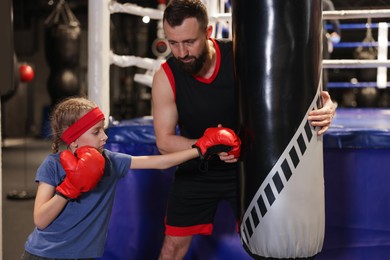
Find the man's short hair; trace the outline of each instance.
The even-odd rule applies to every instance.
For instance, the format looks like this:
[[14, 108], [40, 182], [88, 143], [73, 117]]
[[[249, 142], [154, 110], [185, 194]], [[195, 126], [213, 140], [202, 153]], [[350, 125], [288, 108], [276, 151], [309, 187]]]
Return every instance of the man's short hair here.
[[194, 17], [197, 19], [200, 28], [206, 29], [209, 23], [207, 9], [201, 0], [171, 0], [166, 7], [163, 17], [163, 21], [168, 23], [169, 25], [173, 27], [181, 25], [183, 23], [184, 19]]

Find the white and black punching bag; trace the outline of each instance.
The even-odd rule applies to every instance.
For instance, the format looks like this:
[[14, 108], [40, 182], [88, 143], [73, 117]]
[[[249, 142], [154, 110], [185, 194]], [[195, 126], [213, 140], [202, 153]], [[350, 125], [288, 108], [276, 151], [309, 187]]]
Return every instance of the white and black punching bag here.
[[240, 107], [240, 119], [243, 136], [242, 191], [242, 219], [240, 228], [241, 240], [247, 252], [254, 257], [287, 258], [306, 258], [314, 256], [322, 250], [325, 223], [322, 137], [317, 136], [316, 131], [307, 119], [309, 111], [316, 109], [321, 105], [322, 73], [322, 9], [321, 0], [274, 0], [270, 1], [248, 0], [232, 0], [233, 37], [236, 72], [238, 82]]

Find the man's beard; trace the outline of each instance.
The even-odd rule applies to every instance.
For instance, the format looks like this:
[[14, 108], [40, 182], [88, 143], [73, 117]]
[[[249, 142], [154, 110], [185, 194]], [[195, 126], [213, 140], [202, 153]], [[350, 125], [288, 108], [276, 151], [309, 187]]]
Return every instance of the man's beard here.
[[208, 53], [208, 49], [206, 48], [205, 47], [203, 51], [201, 54], [198, 58], [194, 56], [186, 56], [183, 60], [187, 58], [191, 58], [195, 59], [191, 62], [187, 63], [182, 62], [181, 59], [175, 58], [175, 60], [179, 67], [191, 75], [196, 74], [201, 70], [206, 60]]

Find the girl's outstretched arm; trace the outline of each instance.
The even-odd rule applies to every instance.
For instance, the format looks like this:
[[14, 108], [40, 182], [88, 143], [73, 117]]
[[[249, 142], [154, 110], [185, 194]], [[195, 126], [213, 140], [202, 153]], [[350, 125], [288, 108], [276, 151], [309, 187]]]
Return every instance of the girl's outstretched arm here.
[[142, 156], [132, 156], [132, 161], [129, 169], [166, 169], [175, 166], [191, 159], [197, 158], [199, 156], [198, 151], [195, 147], [191, 149], [160, 155]]

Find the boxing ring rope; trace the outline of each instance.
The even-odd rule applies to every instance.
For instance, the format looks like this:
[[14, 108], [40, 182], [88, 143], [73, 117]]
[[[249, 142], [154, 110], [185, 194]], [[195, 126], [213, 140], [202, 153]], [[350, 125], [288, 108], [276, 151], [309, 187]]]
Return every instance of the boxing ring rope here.
[[[380, 22], [378, 25], [378, 39], [377, 48], [378, 46], [377, 60], [355, 60], [357, 59], [349, 60], [323, 60], [323, 69], [334, 68], [344, 69], [347, 68], [377, 68], [377, 88], [384, 88], [388, 87], [387, 78], [387, 68], [390, 67], [390, 62], [387, 58], [388, 46], [389, 46], [388, 39], [388, 23]], [[350, 19], [373, 18], [386, 18], [390, 17], [390, 9], [381, 9], [377, 10], [360, 10], [338, 11], [323, 11], [323, 20], [338, 19]], [[370, 25], [366, 24], [366, 28], [370, 28]], [[351, 84], [352, 87], [356, 86], [356, 84]]]
[[[109, 38], [110, 40], [110, 15], [114, 13], [126, 13], [139, 16], [148, 16], [150, 19], [161, 20], [164, 10], [140, 7], [134, 4], [129, 3], [121, 4], [115, 1], [107, 0], [88, 0], [88, 22], [89, 26], [88, 41], [88, 94], [90, 99], [95, 101], [106, 115], [110, 115], [109, 68], [111, 64], [122, 67], [135, 66], [148, 70], [144, 75], [135, 75], [134, 80], [150, 87], [154, 72], [164, 59], [156, 59], [156, 60], [131, 56], [120, 56], [113, 53], [110, 49]], [[387, 59], [387, 24], [382, 26], [386, 28], [381, 30], [382, 34], [377, 36], [382, 40], [378, 41], [378, 60], [323, 60], [323, 68], [378, 68], [380, 72], [378, 75], [378, 82], [381, 81], [381, 87], [387, 87], [382, 83], [386, 80], [384, 71], [390, 66], [390, 62]], [[323, 20], [336, 19], [380, 18], [386, 18], [390, 17], [390, 9], [374, 9], [372, 10], [351, 10], [329, 11], [323, 11]], [[210, 8], [215, 12], [210, 12], [210, 22], [215, 23], [219, 21], [227, 22], [231, 25], [231, 13], [215, 13], [216, 7], [210, 4]], [[108, 120], [106, 120], [106, 127], [108, 124]]]
[[[88, 41], [88, 95], [90, 99], [97, 103], [105, 115], [110, 115], [109, 69], [111, 64], [122, 67], [135, 66], [149, 70], [145, 75], [135, 75], [135, 80], [146, 85], [151, 86], [151, 80], [152, 76], [150, 72], [155, 70], [161, 63], [160, 61], [132, 56], [120, 56], [113, 53], [110, 48], [110, 16], [114, 13], [126, 13], [141, 16], [148, 16], [152, 19], [162, 20], [162, 11], [157, 9], [145, 8], [130, 3], [120, 4], [115, 1], [107, 0], [88, 0], [88, 22], [89, 26]], [[106, 119], [105, 126], [108, 126], [108, 119]]]
[[142, 58], [135, 56], [116, 55], [111, 50], [110, 53], [110, 63], [118, 66], [121, 67], [138, 66], [136, 67], [147, 69], [152, 69], [152, 70], [156, 69], [160, 66], [162, 61], [156, 61], [155, 59], [147, 58]]
[[138, 73], [133, 76], [135, 81], [145, 85], [151, 87], [153, 74], [159, 68], [161, 64], [164, 60], [160, 59], [143, 58], [135, 56], [117, 55], [110, 51], [110, 64], [112, 64], [121, 67], [126, 67], [135, 66], [139, 68], [145, 69], [147, 70], [145, 74], [140, 74]]
[[372, 18], [389, 18], [390, 16], [390, 9], [374, 9], [370, 10], [347, 10], [327, 11], [323, 11], [323, 19], [325, 20], [340, 19], [351, 19]]
[[352, 68], [369, 68], [386, 67], [390, 67], [390, 61], [388, 60], [383, 61], [377, 60], [360, 60], [344, 59], [340, 59], [338, 60], [323, 60], [323, 68], [337, 68], [341, 69]]
[[[136, 74], [134, 80], [147, 86], [151, 86], [152, 82], [152, 78], [155, 71], [160, 65], [163, 59], [159, 58], [155, 59], [142, 58], [133, 56], [117, 55], [110, 50], [109, 42], [110, 36], [110, 15], [116, 13], [126, 13], [139, 16], [148, 16], [150, 19], [161, 20], [163, 15], [163, 11], [160, 4], [158, 9], [146, 8], [138, 6], [134, 4], [128, 3], [121, 4], [115, 1], [107, 0], [88, 0], [88, 22], [89, 26], [88, 41], [88, 97], [92, 100], [101, 108], [104, 114], [110, 115], [109, 66], [114, 65], [122, 67], [136, 66], [147, 70], [145, 74]], [[210, 21], [215, 22], [215, 21], [231, 19], [229, 14], [216, 14], [210, 17]], [[158, 37], [163, 38], [162, 31], [162, 24], [158, 24]], [[216, 1], [211, 1], [209, 5], [214, 8]], [[108, 126], [108, 118], [104, 124]]]
[[135, 4], [127, 3], [121, 4], [117, 2], [113, 1], [109, 3], [109, 9], [111, 13], [111, 14], [116, 13], [126, 13], [138, 16], [148, 16], [150, 19], [161, 20], [163, 16], [163, 12], [164, 11], [155, 9], [149, 8], [140, 7]]

